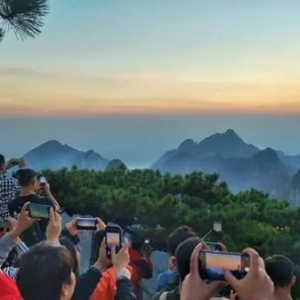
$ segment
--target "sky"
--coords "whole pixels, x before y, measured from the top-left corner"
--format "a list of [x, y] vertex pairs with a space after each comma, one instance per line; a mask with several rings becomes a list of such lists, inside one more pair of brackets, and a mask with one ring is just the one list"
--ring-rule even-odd
[[177, 147], [180, 142], [187, 138], [199, 140], [215, 132], [233, 128], [247, 141], [262, 147], [270, 146], [291, 154], [300, 153], [300, 84], [300, 37], [299, 0], [263, 0], [242, 1], [230, 0], [87, 0], [83, 1], [67, 0], [49, 0], [50, 12], [46, 19], [41, 35], [32, 40], [20, 41], [10, 31], [0, 45], [0, 126], [1, 152], [8, 156], [22, 155], [36, 146], [50, 139], [57, 139], [82, 150], [92, 149], [109, 158], [119, 157], [134, 166], [149, 165], [167, 150]]

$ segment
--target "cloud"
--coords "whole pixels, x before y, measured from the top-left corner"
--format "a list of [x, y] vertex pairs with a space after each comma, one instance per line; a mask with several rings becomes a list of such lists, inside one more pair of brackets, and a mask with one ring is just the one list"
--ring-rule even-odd
[[167, 74], [138, 72], [119, 74], [103, 77], [93, 77], [83, 74], [47, 73], [26, 69], [0, 68], [0, 115], [45, 116], [72, 116], [77, 115], [84, 116], [118, 114], [160, 114], [205, 113], [300, 113], [300, 103], [299, 99], [300, 89], [295, 82], [263, 82], [241, 78], [216, 76], [215, 81], [210, 77], [202, 77], [174, 76]]

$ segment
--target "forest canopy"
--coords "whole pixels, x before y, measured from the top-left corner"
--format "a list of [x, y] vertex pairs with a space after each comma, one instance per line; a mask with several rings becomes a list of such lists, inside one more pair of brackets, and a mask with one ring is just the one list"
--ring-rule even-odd
[[221, 221], [223, 229], [221, 234], [212, 234], [206, 239], [212, 241], [220, 240], [227, 245], [230, 251], [240, 251], [246, 247], [250, 246], [258, 250], [261, 255], [284, 254], [292, 258], [295, 263], [299, 264], [300, 252], [300, 208], [291, 207], [287, 202], [274, 199], [270, 199], [268, 195], [254, 189], [233, 195], [224, 182], [219, 182], [218, 175], [214, 174], [207, 175], [200, 172], [196, 172], [183, 176], [174, 176], [151, 170], [128, 170], [122, 166], [104, 171], [79, 170], [75, 167], [71, 170], [63, 169], [56, 171], [47, 170], [43, 172], [50, 183], [52, 191], [62, 207], [69, 209], [75, 214], [86, 214], [100, 217], [106, 221], [115, 221], [123, 227], [138, 224], [144, 228], [145, 237], [151, 237], [152, 243], [156, 250], [164, 250], [166, 237], [173, 229], [181, 225], [189, 225], [202, 236], [211, 230], [214, 221]]

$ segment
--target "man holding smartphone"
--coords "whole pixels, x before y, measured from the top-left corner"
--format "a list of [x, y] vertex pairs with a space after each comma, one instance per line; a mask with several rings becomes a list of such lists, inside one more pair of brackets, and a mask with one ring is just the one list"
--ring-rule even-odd
[[8, 219], [9, 215], [8, 206], [11, 201], [20, 193], [20, 187], [17, 180], [7, 175], [7, 170], [8, 170], [15, 166], [19, 166], [19, 170], [25, 168], [25, 163], [23, 159], [11, 159], [7, 164], [4, 156], [0, 154], [0, 220], [4, 221]]
[[[50, 189], [50, 185], [46, 182], [42, 185], [40, 183], [37, 177], [37, 173], [31, 169], [23, 169], [18, 171], [16, 175], [21, 189], [20, 196], [16, 197], [8, 206], [10, 216], [14, 217], [19, 214], [24, 204], [28, 202], [31, 203], [46, 205], [52, 207], [55, 211], [59, 211], [60, 207], [58, 203], [52, 194]], [[34, 245], [44, 239], [46, 228], [48, 224], [48, 220], [42, 219], [34, 223], [32, 227], [25, 232], [22, 238], [28, 246]], [[45, 197], [41, 197], [37, 194], [42, 188]]]

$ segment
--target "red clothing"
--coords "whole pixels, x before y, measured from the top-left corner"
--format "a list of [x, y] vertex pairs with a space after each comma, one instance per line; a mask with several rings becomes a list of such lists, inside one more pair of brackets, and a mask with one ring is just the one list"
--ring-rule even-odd
[[131, 248], [129, 249], [130, 259], [130, 265], [132, 268], [131, 285], [132, 283], [133, 290], [137, 300], [142, 300], [142, 292], [139, 286], [139, 283], [141, 279], [149, 279], [152, 277], [153, 271], [153, 265], [150, 259], [144, 257], [140, 251]]
[[6, 275], [2, 273], [0, 273], [0, 299], [3, 300], [21, 300], [21, 296], [19, 291], [15, 283], [11, 278]]

